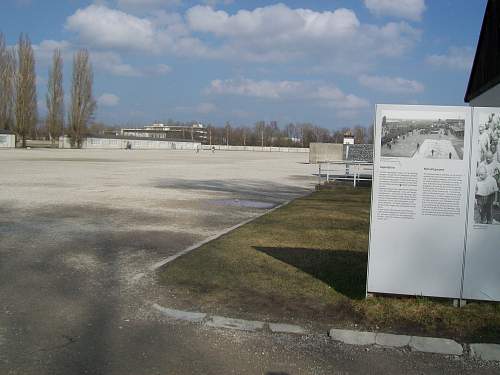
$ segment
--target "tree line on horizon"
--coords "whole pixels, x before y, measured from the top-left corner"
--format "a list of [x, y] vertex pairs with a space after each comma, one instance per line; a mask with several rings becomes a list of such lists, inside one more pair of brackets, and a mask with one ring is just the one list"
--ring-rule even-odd
[[[223, 127], [211, 124], [204, 125], [207, 130], [207, 144], [239, 146], [308, 147], [311, 142], [330, 143], [342, 143], [346, 134], [353, 135], [356, 144], [373, 144], [373, 125], [365, 127], [358, 125], [351, 128], [347, 127], [340, 129], [332, 130], [309, 123], [289, 123], [282, 127], [275, 121], [259, 121], [252, 125], [233, 125], [228, 121]], [[88, 134], [103, 135], [107, 132], [114, 132], [118, 133], [123, 126], [110, 126], [100, 122], [95, 122], [88, 127]], [[198, 121], [189, 121], [185, 122], [169, 119], [161, 123], [167, 125], [185, 127], [189, 129]], [[125, 128], [141, 128], [145, 124], [135, 124], [127, 123]], [[185, 134], [186, 139], [190, 139], [191, 132], [187, 130]]]
[[[37, 104], [36, 72], [35, 68], [36, 64], [34, 52], [30, 39], [26, 34], [21, 33], [17, 45], [9, 48], [6, 43], [4, 35], [0, 32], [0, 130], [9, 130], [14, 132], [21, 141], [22, 147], [26, 147], [26, 139], [36, 137], [39, 120]], [[49, 71], [48, 87], [46, 97], [47, 114], [45, 124], [49, 138], [54, 144], [66, 130], [73, 146], [80, 147], [96, 108], [96, 102], [92, 95], [93, 73], [88, 52], [85, 48], [78, 51], [74, 54], [70, 99], [67, 116], [67, 126], [65, 126], [65, 112], [63, 82], [63, 61], [60, 49], [54, 49], [52, 61]]]
[[311, 123], [289, 123], [281, 128], [276, 121], [266, 122], [260, 121], [251, 126], [232, 126], [229, 122], [224, 126], [216, 126], [208, 125], [209, 138], [209, 142], [213, 144], [249, 146], [299, 147], [309, 147], [310, 143], [314, 142], [327, 143], [343, 143], [344, 135], [353, 135], [356, 144], [364, 144], [373, 142], [373, 127], [354, 126], [353, 128], [345, 127], [341, 129], [333, 130], [317, 126]]
[[[264, 146], [287, 147], [309, 147], [310, 142], [333, 143], [342, 143], [346, 134], [352, 135], [355, 139], [355, 144], [360, 144], [373, 143], [373, 126], [365, 127], [358, 125], [352, 128], [346, 127], [340, 129], [332, 130], [309, 123], [289, 123], [282, 127], [275, 121], [266, 122], [264, 121], [259, 121], [251, 126], [235, 126], [228, 122], [223, 126], [218, 126], [210, 124], [207, 125], [208, 135], [207, 143], [214, 144], [238, 146]], [[190, 127], [194, 122], [182, 122], [169, 120], [164, 123], [169, 125]]]

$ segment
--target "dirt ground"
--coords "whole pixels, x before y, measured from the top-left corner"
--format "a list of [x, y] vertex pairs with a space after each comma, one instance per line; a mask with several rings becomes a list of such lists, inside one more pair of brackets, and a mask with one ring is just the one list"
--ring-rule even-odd
[[150, 265], [224, 229], [262, 212], [265, 208], [307, 193], [315, 184], [315, 167], [304, 163], [308, 154], [225, 152], [154, 151], [52, 150], [0, 150], [0, 374], [313, 374], [354, 373], [455, 373], [459, 372], [492, 373], [497, 369], [466, 361], [401, 352], [367, 351], [333, 344], [325, 337], [298, 338], [260, 333], [247, 333], [220, 331], [170, 321], [158, 315], [145, 303], [155, 288], [150, 276], [136, 278], [138, 274], [145, 273]]

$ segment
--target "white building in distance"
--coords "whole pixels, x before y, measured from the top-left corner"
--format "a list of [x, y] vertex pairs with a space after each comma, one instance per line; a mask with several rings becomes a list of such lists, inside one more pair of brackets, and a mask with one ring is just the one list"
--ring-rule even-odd
[[208, 130], [200, 123], [195, 123], [190, 126], [174, 125], [159, 123], [154, 123], [154, 124], [146, 126], [142, 128], [125, 128], [120, 130], [118, 135], [125, 137], [147, 138], [173, 140], [186, 140], [203, 143], [206, 143], [208, 138]]

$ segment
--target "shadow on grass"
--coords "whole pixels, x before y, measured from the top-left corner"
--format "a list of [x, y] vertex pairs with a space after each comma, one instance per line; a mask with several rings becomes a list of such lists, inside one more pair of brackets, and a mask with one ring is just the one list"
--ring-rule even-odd
[[338, 292], [349, 298], [358, 300], [365, 298], [367, 257], [367, 252], [342, 250], [331, 250], [300, 248], [262, 247], [255, 247], [255, 249], [301, 270], [326, 283]]

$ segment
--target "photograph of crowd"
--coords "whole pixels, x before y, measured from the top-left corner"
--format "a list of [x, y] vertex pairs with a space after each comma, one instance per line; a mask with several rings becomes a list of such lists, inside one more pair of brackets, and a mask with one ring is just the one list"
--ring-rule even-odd
[[421, 119], [422, 118], [405, 119], [389, 118], [383, 115], [382, 122], [381, 157], [388, 157], [422, 158], [431, 159], [463, 159], [465, 119], [443, 119], [439, 118]]
[[498, 143], [500, 136], [500, 114], [496, 113], [492, 113], [479, 118], [479, 126], [476, 130], [479, 132], [478, 141], [476, 148], [475, 160], [476, 166], [475, 203], [474, 218], [476, 224], [500, 224], [500, 196], [499, 192], [500, 184], [500, 154], [498, 150]]

